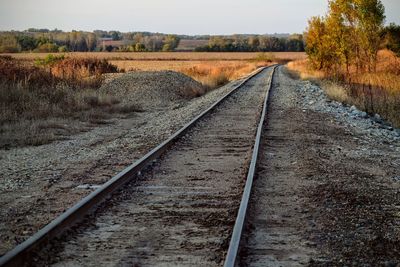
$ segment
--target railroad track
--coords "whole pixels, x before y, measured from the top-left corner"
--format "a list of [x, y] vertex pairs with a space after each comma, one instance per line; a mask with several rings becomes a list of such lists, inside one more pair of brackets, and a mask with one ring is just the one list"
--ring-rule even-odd
[[259, 152], [254, 151], [252, 162], [255, 168], [249, 171], [247, 182], [253, 182], [243, 196], [241, 208], [246, 207], [245, 211], [239, 212], [229, 250], [225, 263], [225, 267], [236, 266], [250, 266], [254, 267], [269, 266], [309, 266], [312, 258], [318, 258], [314, 249], [315, 244], [304, 238], [306, 226], [303, 221], [306, 213], [302, 205], [302, 191], [305, 184], [300, 182], [301, 178], [301, 162], [304, 156], [297, 145], [304, 143], [302, 132], [298, 130], [299, 125], [290, 120], [288, 116], [300, 117], [304, 114], [295, 114], [299, 110], [293, 109], [299, 97], [292, 90], [293, 85], [286, 77], [280, 66], [275, 73], [271, 88], [267, 113], [268, 117], [264, 125], [260, 121], [259, 131], [263, 136], [258, 143]]
[[[0, 266], [20, 266], [27, 265], [46, 266], [51, 264], [92, 266], [127, 265], [148, 266], [170, 265], [191, 266], [195, 265], [204, 266], [221, 265], [225, 260], [225, 266], [234, 266], [236, 260], [254, 174], [268, 97], [275, 66], [260, 69], [253, 73], [233, 90], [157, 147], [68, 210], [27, 240], [5, 255], [0, 260]], [[240, 203], [240, 207], [236, 222], [234, 216]], [[224, 258], [229, 245], [228, 256]], [[231, 240], [232, 226], [235, 224]]]

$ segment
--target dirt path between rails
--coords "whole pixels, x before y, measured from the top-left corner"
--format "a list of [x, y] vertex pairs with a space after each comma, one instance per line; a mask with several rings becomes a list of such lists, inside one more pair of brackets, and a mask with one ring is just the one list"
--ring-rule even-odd
[[36, 147], [13, 148], [9, 150], [0, 150], [0, 255], [5, 253], [19, 243], [23, 241], [90, 192], [142, 156], [229, 91], [241, 81], [236, 81], [223, 87], [210, 92], [205, 95], [191, 100], [183, 105], [182, 103], [162, 109], [132, 114], [128, 119], [113, 119], [107, 124], [77, 135], [71, 136], [69, 140], [59, 141]]
[[369, 118], [358, 116], [349, 108], [326, 99], [322, 91], [308, 82], [293, 80], [287, 76], [283, 68], [279, 68], [275, 77], [263, 140], [259, 167], [251, 202], [248, 230], [241, 252], [241, 266], [395, 266], [400, 263], [400, 219], [400, 139], [397, 131], [390, 130]]
[[260, 114], [267, 87], [272, 69], [267, 69], [255, 76], [225, 101], [214, 111], [203, 119], [191, 130], [149, 170], [144, 172], [140, 179], [124, 188], [120, 193], [113, 196], [95, 218], [64, 237], [66, 241], [59, 241], [49, 248], [42, 251], [36, 259], [36, 265], [43, 266], [54, 264], [54, 266], [221, 266], [224, 258], [239, 202]]
[[[287, 266], [306, 265], [311, 257], [315, 254], [314, 250], [303, 237], [303, 229], [307, 226], [302, 211], [305, 199], [303, 188], [310, 186], [310, 182], [304, 179], [299, 167], [304, 154], [300, 146], [312, 131], [308, 131], [308, 121], [304, 112], [296, 106], [296, 102], [300, 100], [292, 86], [285, 81], [280, 68], [278, 68], [274, 76], [267, 112], [266, 123], [264, 127], [256, 175], [253, 186], [249, 209], [249, 214], [240, 252], [241, 266]], [[297, 131], [303, 127], [305, 131]]]

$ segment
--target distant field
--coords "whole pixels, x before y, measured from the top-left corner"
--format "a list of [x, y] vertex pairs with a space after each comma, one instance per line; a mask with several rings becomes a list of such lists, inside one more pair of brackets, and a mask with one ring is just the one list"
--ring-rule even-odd
[[[195, 60], [165, 60], [159, 61], [161, 60], [109, 60], [110, 63], [116, 66], [121, 70], [122, 69], [126, 71], [134, 71], [138, 70], [145, 71], [149, 71], [170, 70], [179, 71], [184, 68], [191, 67], [200, 64], [205, 61]], [[236, 62], [241, 62], [243, 61], [234, 61], [223, 61], [227, 63]]]
[[178, 46], [176, 49], [178, 51], [193, 51], [198, 47], [205, 46], [208, 44], [208, 40], [199, 40], [185, 39], [181, 39]]
[[124, 69], [126, 71], [138, 71], [136, 70], [145, 71], [154, 71], [167, 70], [180, 71], [184, 69], [197, 66], [206, 64], [211, 66], [218, 67], [224, 66], [225, 67], [230, 67], [235, 66], [239, 64], [243, 65], [244, 64], [250, 64], [239, 60], [228, 60], [211, 62], [199, 61], [168, 61], [146, 60], [109, 60], [110, 63], [116, 66], [120, 69]]
[[[62, 54], [71, 57], [90, 57], [111, 60], [134, 60], [171, 61], [208, 61], [216, 60], [220, 61], [225, 60], [229, 61], [242, 60], [251, 60], [257, 57], [261, 53], [235, 52], [74, 52], [72, 53], [51, 53], [55, 55]], [[297, 60], [306, 58], [306, 54], [302, 52], [267, 52], [265, 53], [281, 60]], [[15, 58], [20, 59], [32, 60], [38, 58], [45, 58], [49, 53], [17, 53], [13, 54], [0, 54], [1, 55], [9, 55]]]

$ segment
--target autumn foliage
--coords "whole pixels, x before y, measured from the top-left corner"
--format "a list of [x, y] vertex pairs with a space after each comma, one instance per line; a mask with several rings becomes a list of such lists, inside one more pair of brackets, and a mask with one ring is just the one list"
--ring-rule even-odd
[[306, 33], [306, 51], [309, 56], [310, 62], [314, 68], [327, 71], [334, 71], [336, 75], [344, 71], [349, 73], [354, 66], [356, 72], [374, 71], [376, 69], [377, 55], [381, 41], [380, 33], [382, 32], [385, 17], [384, 12], [384, 7], [380, 0], [330, 0], [328, 14], [324, 17], [313, 17], [309, 20], [309, 24]]
[[329, 9], [327, 15], [323, 17], [311, 17], [305, 34], [307, 61], [290, 64], [290, 68], [320, 79], [327, 80], [325, 88], [328, 94], [335, 99], [351, 105], [355, 105], [371, 114], [378, 113], [396, 126], [400, 126], [400, 81], [399, 77], [400, 60], [392, 51], [380, 49], [385, 48], [397, 48], [396, 43], [397, 39], [393, 37], [397, 29], [394, 25], [384, 28], [384, 22], [385, 18], [383, 5], [380, 0], [329, 0]]

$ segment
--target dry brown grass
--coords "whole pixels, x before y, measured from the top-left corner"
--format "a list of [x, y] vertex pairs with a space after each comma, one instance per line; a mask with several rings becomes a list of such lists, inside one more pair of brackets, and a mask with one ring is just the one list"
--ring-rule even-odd
[[50, 70], [53, 75], [64, 80], [68, 80], [75, 81], [83, 80], [88, 78], [94, 76], [98, 77], [105, 73], [114, 73], [118, 72], [117, 67], [111, 64], [104, 59], [88, 58], [66, 58], [61, 60], [50, 66]]
[[342, 79], [333, 78], [328, 74], [321, 71], [315, 71], [310, 68], [307, 60], [301, 60], [287, 63], [288, 68], [301, 79], [308, 79], [320, 84], [329, 96], [333, 99], [351, 105], [355, 105], [361, 109], [371, 114], [378, 113], [396, 126], [400, 128], [400, 59], [392, 52], [387, 50], [383, 50], [378, 53], [377, 71], [373, 73], [356, 74], [354, 70], [351, 70], [350, 74], [346, 74]]
[[[126, 71], [154, 71], [169, 70], [178, 71], [183, 68], [190, 67], [194, 65], [202, 63], [204, 61], [179, 61], [175, 60], [169, 61], [145, 60], [110, 60], [109, 62], [117, 67]], [[238, 61], [233, 61], [236, 62]]]
[[250, 60], [244, 61], [239, 60], [221, 61], [133, 61], [123, 60], [109, 61], [114, 65], [123, 70], [128, 71], [151, 71], [170, 70], [184, 73], [189, 76], [198, 81], [210, 89], [216, 88], [250, 73], [261, 66], [265, 66], [272, 63], [269, 61], [255, 60], [255, 57]]
[[[88, 123], [101, 123], [101, 119], [108, 118], [110, 112], [117, 111], [118, 100], [98, 91], [97, 86], [101, 85], [101, 76], [96, 76], [88, 83], [81, 80], [89, 77], [82, 74], [90, 75], [97, 71], [101, 74], [98, 67], [95, 72], [89, 68], [84, 72], [86, 61], [72, 65], [68, 60], [63, 60], [50, 67], [38, 67], [13, 59], [0, 57], [0, 130], [1, 136], [0, 147], [5, 147], [30, 144], [43, 144], [56, 138], [54, 132], [59, 132], [61, 128], [52, 123], [47, 123], [48, 121], [73, 119]], [[57, 75], [58, 66], [64, 66], [65, 75]], [[103, 66], [99, 60], [93, 60], [90, 66]], [[80, 65], [75, 75], [74, 68]], [[53, 75], [53, 66], [56, 68]]]
[[182, 68], [180, 71], [198, 81], [204, 85], [209, 89], [213, 89], [223, 85], [231, 81], [242, 77], [262, 66], [265, 66], [271, 64], [271, 62], [246, 62], [248, 63], [240, 62], [220, 62], [210, 63], [201, 63], [188, 67]]
[[[53, 54], [56, 56], [64, 55], [68, 58], [86, 58], [90, 57], [100, 59], [106, 59], [112, 64], [116, 66], [122, 71], [148, 71], [171, 70], [185, 73], [210, 88], [214, 88], [222, 85], [245, 74], [250, 72], [267, 61], [273, 61], [281, 63], [285, 63], [289, 61], [303, 59], [306, 57], [304, 52], [271, 52], [267, 53], [239, 52], [136, 52], [94, 52], [90, 53], [80, 52], [60, 54]], [[8, 54], [11, 56], [31, 63], [36, 58], [44, 58], [49, 54], [43, 53], [21, 53], [19, 54]]]
[[269, 64], [271, 62], [235, 61], [179, 61], [109, 61], [115, 66], [126, 71], [152, 71], [169, 70], [181, 72], [193, 78], [209, 88], [215, 88], [235, 79], [237, 79], [249, 73], [259, 67]]

